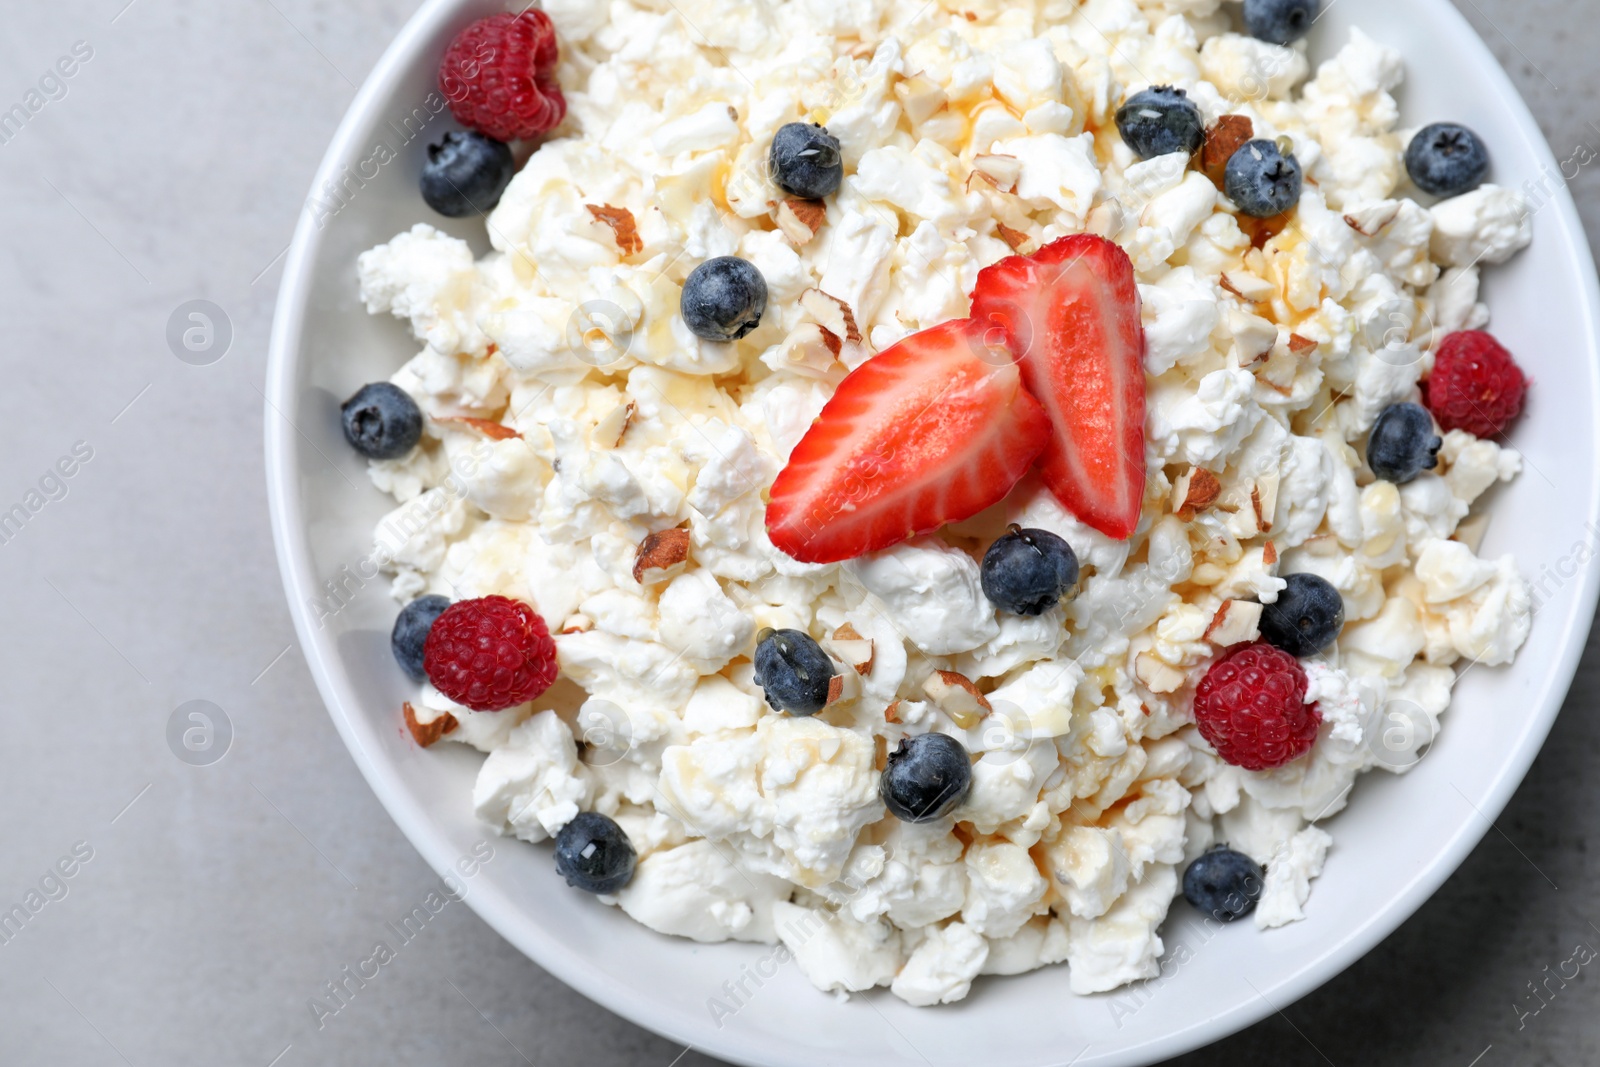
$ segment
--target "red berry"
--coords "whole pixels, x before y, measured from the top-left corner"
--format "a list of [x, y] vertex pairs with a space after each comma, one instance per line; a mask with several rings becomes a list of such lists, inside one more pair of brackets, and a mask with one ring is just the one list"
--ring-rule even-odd
[[1425, 384], [1427, 405], [1443, 430], [1464, 430], [1483, 439], [1500, 435], [1521, 412], [1528, 380], [1509, 352], [1488, 333], [1480, 331], [1461, 331], [1444, 338], [1435, 357], [1434, 367]]
[[1045, 410], [1025, 390], [1021, 373], [1006, 351], [988, 346], [984, 328], [971, 320], [954, 320], [909, 336], [862, 364], [845, 378], [793, 452], [771, 488], [766, 518], [767, 530], [775, 547], [802, 562], [825, 563], [847, 560], [968, 518], [1002, 500], [1040, 454], [1051, 434]]
[[424, 648], [424, 668], [429, 679], [444, 696], [474, 711], [490, 712], [503, 710], [536, 698], [554, 683], [558, 670], [554, 643], [543, 619], [525, 604], [498, 595], [454, 603], [439, 616], [429, 633]]
[[549, 16], [534, 8], [515, 15], [501, 13], [470, 24], [451, 41], [441, 65], [438, 82], [458, 122], [499, 141], [539, 137], [560, 124], [566, 113], [566, 103], [555, 74], [558, 58], [556, 34]]
[[1307, 753], [1315, 742], [1322, 717], [1317, 705], [1304, 703], [1309, 681], [1297, 658], [1264, 642], [1240, 647], [1213, 663], [1200, 683], [1194, 699], [1194, 715], [1201, 734], [1227, 763], [1250, 770], [1274, 769]]
[[1044, 481], [1059, 501], [1081, 521], [1112, 538], [1126, 539], [1136, 530], [1145, 491], [1146, 381], [1143, 360], [1145, 344], [1135, 272], [1128, 255], [1116, 244], [1089, 233], [1061, 238], [1029, 256], [1012, 256], [981, 271], [972, 296], [972, 319], [1003, 332], [1022, 369], [1025, 385], [1049, 414], [1053, 433], [1039, 460]]

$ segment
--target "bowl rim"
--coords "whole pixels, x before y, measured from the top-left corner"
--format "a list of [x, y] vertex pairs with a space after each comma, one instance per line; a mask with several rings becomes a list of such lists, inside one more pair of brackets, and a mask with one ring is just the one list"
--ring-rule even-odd
[[[295, 386], [315, 264], [324, 236], [309, 212], [302, 210], [287, 252], [272, 327], [264, 395], [264, 447], [269, 510], [279, 568], [299, 642], [322, 700], [360, 772], [401, 831], [435, 872], [446, 875], [457, 857], [430, 821], [429, 812], [410, 798], [394, 766], [369, 745], [333, 674], [340, 653], [328, 634], [314, 627], [304, 594], [318, 587], [295, 469], [297, 395]], [[1153, 1063], [1217, 1041], [1281, 1010], [1344, 971], [1412, 916], [1462, 863], [1504, 809], [1542, 747], [1575, 676], [1600, 596], [1600, 566], [1590, 565], [1583, 572], [1544, 703], [1475, 806], [1482, 819], [1465, 820], [1432, 866], [1423, 870], [1390, 903], [1316, 959], [1259, 996], [1200, 1025], [1166, 1034], [1137, 1048], [1139, 1063]], [[474, 894], [467, 901], [491, 928], [540, 966], [589, 999], [647, 1029], [729, 1061], [752, 1065], [813, 1062], [803, 1054], [754, 1048], [751, 1039], [709, 1027], [649, 1001], [619, 996], [604, 970], [545, 937], [538, 924], [519, 922], [515, 907]], [[356, 135], [392, 95], [417, 51], [474, 0], [427, 0], [392, 40], [351, 102], [311, 182], [311, 195], [338, 176], [341, 166], [361, 148]], [[1462, 15], [1445, 0], [1413, 0], [1432, 9], [1441, 24], [1435, 25], [1505, 100], [1539, 155], [1537, 164], [1557, 165], [1537, 120], [1493, 54]], [[1584, 228], [1565, 182], [1545, 206], [1554, 210], [1570, 249], [1569, 269], [1579, 281], [1588, 346], [1593, 354], [1600, 334], [1600, 286]], [[1589, 521], [1600, 530], [1600, 465], [1596, 465], [1589, 489]], [[1600, 411], [1600, 375], [1589, 392], [1591, 410]]]

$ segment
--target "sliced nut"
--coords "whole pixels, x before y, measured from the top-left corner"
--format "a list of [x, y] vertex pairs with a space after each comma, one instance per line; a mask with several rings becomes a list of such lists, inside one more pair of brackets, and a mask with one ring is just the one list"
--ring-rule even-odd
[[612, 230], [615, 242], [619, 250], [625, 257], [634, 255], [643, 250], [644, 244], [638, 232], [636, 221], [630, 210], [606, 205], [584, 205], [596, 221], [607, 226]]
[[920, 125], [947, 106], [948, 98], [942, 86], [920, 71], [898, 81], [894, 87], [894, 93], [906, 115], [914, 125]]
[[1003, 192], [1014, 193], [1021, 176], [1022, 166], [1021, 160], [1014, 156], [997, 154], [980, 154], [973, 159], [973, 166], [976, 174], [995, 188]]
[[841, 701], [844, 689], [844, 676], [835, 674], [829, 681], [828, 694], [825, 706], [831, 706]]
[[993, 710], [991, 704], [972, 681], [957, 672], [937, 670], [924, 681], [923, 688], [928, 697], [962, 729], [970, 729]]
[[1225, 272], [1221, 277], [1221, 284], [1223, 288], [1250, 303], [1259, 303], [1270, 299], [1278, 290], [1272, 283], [1246, 271], [1237, 270], [1232, 272]]
[[1251, 499], [1257, 522], [1258, 530], [1263, 534], [1271, 531], [1276, 520], [1276, 509], [1281, 481], [1281, 473], [1275, 470], [1266, 473], [1259, 478], [1252, 489]]
[[803, 322], [797, 325], [776, 351], [763, 357], [763, 362], [774, 369], [784, 369], [814, 377], [825, 377], [836, 370], [844, 344], [842, 338], [815, 322]]
[[595, 625], [592, 619], [580, 613], [575, 613], [567, 618], [560, 631], [562, 635], [591, 632]]
[[1218, 609], [1204, 635], [1207, 640], [1221, 648], [1256, 640], [1259, 636], [1259, 622], [1263, 609], [1260, 603], [1237, 600], [1226, 600]]
[[1030, 239], [1026, 233], [1012, 228], [1002, 223], [997, 223], [997, 233], [1013, 251], [1020, 251], [1024, 245], [1028, 243]]
[[836, 659], [851, 666], [860, 676], [870, 673], [875, 656], [875, 647], [872, 640], [862, 637], [847, 621], [837, 629], [831, 637], [823, 642], [825, 649]]
[[1357, 211], [1343, 216], [1345, 223], [1365, 237], [1373, 237], [1379, 233], [1396, 219], [1401, 209], [1400, 201], [1376, 201], [1361, 208]]
[[801, 294], [800, 303], [821, 327], [846, 342], [859, 345], [863, 338], [851, 308], [841, 300], [814, 287]]
[[412, 736], [419, 745], [424, 748], [430, 747], [459, 726], [458, 720], [450, 713], [444, 712], [430, 722], [420, 722], [416, 715], [415, 709], [409, 701], [403, 704], [405, 722]]
[[1152, 693], [1163, 694], [1175, 692], [1182, 687], [1187, 677], [1183, 672], [1167, 664], [1148, 651], [1135, 656], [1135, 675]]
[[888, 705], [884, 713], [885, 721], [892, 724], [899, 724], [902, 722], [899, 712], [901, 702], [897, 700]]
[[1254, 137], [1253, 121], [1248, 117], [1241, 115], [1223, 115], [1206, 132], [1205, 139], [1199, 154], [1199, 168], [1219, 189], [1223, 188], [1226, 165], [1236, 152]]
[[887, 767], [888, 739], [882, 735], [875, 735], [874, 740], [874, 769], [882, 772]]
[[433, 420], [438, 424], [463, 427], [495, 440], [521, 439], [523, 435], [513, 428], [494, 421], [469, 417], [446, 417]]
[[824, 201], [790, 198], [778, 204], [775, 215], [778, 228], [798, 247], [802, 247], [811, 241], [826, 222], [826, 206]]
[[1192, 468], [1178, 478], [1174, 485], [1172, 501], [1175, 515], [1182, 521], [1190, 522], [1201, 512], [1212, 506], [1221, 494], [1221, 483], [1215, 474], [1202, 468]]
[[596, 445], [604, 444], [612, 448], [620, 447], [637, 411], [637, 404], [632, 399], [614, 409], [597, 423], [591, 438]]
[[1290, 352], [1297, 356], [1303, 357], [1317, 350], [1319, 342], [1296, 333], [1291, 333], [1288, 340], [1288, 345]]
[[690, 533], [680, 527], [649, 534], [641, 544], [633, 568], [633, 578], [646, 586], [669, 580], [684, 571], [689, 556], [690, 542]]
[[1278, 554], [1274, 543], [1268, 540], [1263, 547], [1263, 563], [1268, 566], [1276, 564], [1278, 560]]

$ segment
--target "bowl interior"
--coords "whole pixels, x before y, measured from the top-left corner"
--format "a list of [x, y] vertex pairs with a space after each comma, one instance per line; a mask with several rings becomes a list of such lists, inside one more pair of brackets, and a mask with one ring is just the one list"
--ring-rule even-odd
[[[1476, 127], [1494, 149], [1496, 182], [1513, 187], [1542, 182], [1533, 247], [1510, 264], [1485, 271], [1494, 329], [1527, 366], [1536, 383], [1513, 443], [1526, 455], [1526, 473], [1494, 498], [1484, 554], [1514, 553], [1540, 604], [1531, 637], [1512, 669], [1473, 668], [1462, 681], [1441, 739], [1408, 776], [1368, 775], [1330, 827], [1336, 841], [1303, 922], [1262, 935], [1250, 925], [1208, 930], [1179, 905], [1163, 930], [1168, 952], [1160, 979], [1101, 997], [1071, 997], [1061, 967], [1018, 978], [980, 979], [968, 1001], [937, 1010], [913, 1009], [882, 992], [843, 1003], [819, 994], [766, 946], [696, 944], [661, 937], [560, 884], [545, 848], [507, 841], [467, 884], [470, 904], [510, 942], [587, 995], [639, 1023], [724, 1058], [755, 1064], [1143, 1064], [1182, 1052], [1249, 1024], [1309, 991], [1376, 944], [1427, 898], [1487, 829], [1532, 761], [1571, 679], [1595, 603], [1596, 570], [1582, 564], [1599, 553], [1596, 414], [1600, 410], [1593, 263], [1556, 163], [1522, 102], [1483, 45], [1445, 0], [1345, 0], [1330, 7], [1315, 32], [1314, 60], [1331, 55], [1355, 25], [1407, 58], [1402, 107], [1408, 125], [1459, 117]], [[480, 755], [450, 745], [424, 753], [412, 743], [397, 715], [404, 693], [386, 644], [395, 609], [383, 579], [363, 570], [374, 524], [389, 508], [338, 433], [337, 404], [363, 383], [387, 377], [418, 348], [399, 321], [369, 317], [358, 299], [354, 260], [360, 252], [425, 219], [486, 249], [481, 223], [441, 221], [415, 193], [424, 146], [451, 125], [448, 115], [428, 113], [436, 62], [451, 34], [469, 20], [504, 8], [494, 0], [432, 0], [403, 31], [354, 104], [323, 166], [287, 262], [269, 370], [268, 467], [279, 556], [301, 640], [325, 700], [358, 764], [399, 825], [434, 867], [445, 874], [487, 834], [471, 816], [470, 789]], [[343, 584], [350, 602], [329, 618], [311, 607], [331, 578]]]

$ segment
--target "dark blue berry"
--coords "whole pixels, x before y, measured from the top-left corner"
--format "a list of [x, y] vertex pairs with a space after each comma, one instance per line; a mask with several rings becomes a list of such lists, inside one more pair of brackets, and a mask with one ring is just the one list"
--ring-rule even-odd
[[820, 125], [795, 122], [783, 126], [774, 137], [769, 158], [769, 170], [773, 182], [792, 196], [807, 199], [820, 199], [836, 193], [841, 184], [844, 170], [840, 152], [841, 143]]
[[557, 871], [571, 887], [597, 894], [612, 894], [626, 886], [633, 877], [637, 864], [637, 854], [626, 834], [614, 820], [599, 813], [583, 812], [570, 821], [557, 836], [555, 854]]
[[391, 383], [382, 382], [366, 385], [341, 406], [343, 432], [349, 444], [362, 455], [372, 459], [389, 460], [400, 458], [408, 454], [420, 440], [423, 428], [422, 414], [414, 400], [405, 392]]
[[1022, 616], [1037, 616], [1054, 606], [1076, 585], [1079, 575], [1079, 563], [1071, 546], [1056, 534], [1040, 529], [1023, 529], [1013, 524], [1010, 532], [993, 542], [985, 554], [981, 567], [982, 588], [987, 598], [1003, 611]]
[[1225, 192], [1242, 213], [1253, 217], [1268, 218], [1284, 213], [1299, 202], [1303, 184], [1302, 168], [1292, 154], [1285, 155], [1274, 141], [1258, 139], [1247, 143], [1237, 150], [1228, 162], [1225, 172]]
[[744, 337], [757, 327], [765, 311], [768, 300], [768, 288], [764, 278], [754, 265], [736, 257], [720, 257], [701, 264], [689, 276], [683, 288], [680, 305], [682, 317], [689, 328], [696, 336], [708, 341], [727, 342]]
[[1244, 0], [1243, 13], [1245, 28], [1250, 36], [1279, 45], [1287, 45], [1305, 35], [1319, 16], [1320, 0]]
[[458, 218], [487, 213], [496, 206], [515, 173], [515, 166], [510, 146], [474, 131], [452, 132], [445, 134], [442, 142], [429, 147], [420, 182], [422, 195], [427, 204], [442, 215]]
[[964, 801], [970, 790], [972, 780], [971, 759], [965, 747], [957, 739], [941, 733], [929, 733], [904, 739], [893, 753], [888, 755], [886, 767], [880, 779], [880, 796], [890, 813], [904, 822], [921, 823], [939, 820]]
[[1380, 413], [1369, 434], [1367, 450], [1368, 465], [1378, 478], [1398, 485], [1410, 482], [1423, 471], [1435, 468], [1442, 440], [1434, 431], [1433, 419], [1427, 410], [1413, 402], [1390, 405]]
[[424, 668], [424, 650], [427, 637], [435, 621], [450, 605], [451, 601], [446, 597], [438, 595], [426, 595], [418, 598], [406, 605], [398, 615], [391, 634], [391, 648], [398, 663], [412, 680], [420, 684], [427, 678]]
[[800, 630], [764, 630], [759, 637], [754, 659], [756, 683], [762, 686], [768, 703], [775, 709], [801, 718], [814, 715], [823, 709], [828, 701], [830, 682], [836, 672], [832, 660], [810, 636]]
[[1490, 163], [1486, 145], [1473, 131], [1462, 125], [1451, 123], [1437, 123], [1428, 126], [1417, 133], [1410, 142], [1405, 153], [1405, 163], [1412, 182], [1423, 191], [1438, 197], [1450, 197], [1471, 191], [1479, 186], [1487, 175]]
[[1116, 114], [1116, 123], [1124, 141], [1141, 160], [1179, 152], [1191, 154], [1199, 150], [1204, 140], [1204, 123], [1199, 109], [1183, 89], [1166, 86], [1157, 86], [1140, 91], [1128, 99]]
[[1312, 656], [1331, 645], [1343, 630], [1345, 610], [1341, 594], [1333, 585], [1321, 577], [1310, 574], [1292, 574], [1285, 577], [1287, 585], [1279, 594], [1275, 603], [1264, 605], [1259, 627], [1262, 636], [1270, 644], [1297, 657]]
[[1262, 867], [1245, 855], [1219, 844], [1195, 859], [1186, 869], [1183, 879], [1183, 895], [1192, 906], [1221, 922], [1231, 922], [1252, 913], [1263, 891], [1265, 873]]

